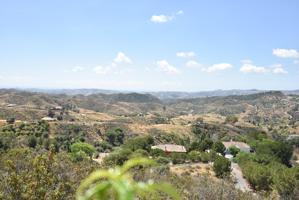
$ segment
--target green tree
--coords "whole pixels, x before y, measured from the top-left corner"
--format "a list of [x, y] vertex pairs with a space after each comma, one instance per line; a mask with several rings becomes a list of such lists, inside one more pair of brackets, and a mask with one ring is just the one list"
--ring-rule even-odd
[[103, 163], [104, 165], [109, 167], [112, 166], [121, 165], [130, 158], [130, 156], [132, 153], [133, 152], [129, 149], [125, 148], [122, 148], [109, 154], [109, 156], [105, 157], [103, 161]]
[[121, 146], [119, 145], [123, 144], [124, 140], [124, 135], [125, 137], [123, 130], [118, 128], [113, 131], [109, 131], [105, 133], [105, 136], [108, 142], [114, 146]]
[[235, 158], [236, 156], [240, 151], [240, 149], [234, 146], [233, 146], [229, 148], [229, 151]]
[[32, 148], [35, 148], [37, 144], [37, 140], [35, 136], [29, 136], [28, 139], [28, 146]]
[[173, 152], [175, 153], [171, 153], [170, 155], [171, 161], [172, 159], [173, 164], [180, 164], [185, 163], [185, 161], [187, 157], [188, 156], [184, 153], [179, 153]]
[[91, 160], [92, 158], [92, 156], [95, 151], [95, 148], [91, 145], [87, 143], [79, 142], [72, 144], [71, 147], [71, 152], [74, 154], [78, 154], [79, 152], [82, 156], [82, 152], [83, 152], [90, 157]]
[[274, 188], [276, 189], [281, 196], [282, 198], [287, 199], [291, 198], [295, 198], [294, 193], [295, 189], [299, 187], [299, 180], [297, 176], [299, 175], [299, 167], [296, 168], [298, 169], [291, 168], [279, 169], [279, 171], [276, 171], [276, 172], [273, 179]]
[[189, 159], [194, 162], [198, 162], [201, 161], [201, 153], [198, 151], [194, 151], [194, 150], [188, 153], [188, 159]]
[[218, 141], [214, 143], [212, 148], [214, 148], [212, 149], [216, 151], [216, 152], [221, 154], [224, 155], [225, 153], [226, 148], [225, 147], [221, 141]]
[[163, 150], [159, 149], [151, 149], [150, 154], [151, 156], [156, 157], [160, 157], [158, 156], [165, 157], [166, 155], [166, 154]]
[[131, 149], [133, 151], [137, 151], [135, 150], [141, 149], [145, 150], [149, 152], [151, 149], [151, 147], [154, 143], [154, 139], [150, 136], [138, 136], [134, 138], [132, 138], [127, 140], [125, 144], [125, 147]]
[[257, 154], [264, 154], [275, 159], [276, 158], [282, 163], [286, 165], [289, 165], [289, 162], [293, 153], [293, 147], [290, 145], [286, 143], [278, 141], [274, 141], [269, 139], [265, 139], [257, 143], [257, 144], [255, 148]]
[[217, 177], [223, 177], [221, 178], [228, 176], [230, 174], [231, 168], [231, 162], [227, 159], [221, 156], [217, 156], [213, 164], [213, 168], [215, 173]]
[[203, 140], [199, 140], [192, 143], [191, 144], [190, 150], [191, 148], [191, 150], [204, 151], [210, 149], [211, 149], [212, 145], [213, 147], [213, 142], [212, 140], [208, 138], [204, 138]]

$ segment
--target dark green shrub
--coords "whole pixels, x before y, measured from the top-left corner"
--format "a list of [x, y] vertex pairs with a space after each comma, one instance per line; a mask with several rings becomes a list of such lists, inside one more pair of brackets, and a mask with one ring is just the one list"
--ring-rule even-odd
[[32, 148], [35, 148], [37, 144], [37, 140], [35, 136], [29, 136], [28, 139], [28, 146]]
[[225, 147], [221, 141], [218, 141], [214, 143], [212, 149], [213, 147], [214, 152], [215, 150], [216, 152], [221, 154], [224, 155], [225, 153], [226, 148]]
[[234, 146], [233, 146], [229, 148], [229, 151], [235, 158], [236, 156], [240, 151], [240, 149]]
[[155, 159], [157, 163], [162, 164], [162, 165], [167, 164], [171, 162], [171, 159], [166, 157], [158, 156], [160, 157], [158, 157]]
[[221, 156], [217, 156], [215, 160], [213, 165], [213, 169], [217, 177], [221, 177], [221, 178], [225, 177], [229, 175], [231, 170], [231, 162], [227, 159]]
[[151, 147], [154, 143], [154, 141], [152, 137], [150, 136], [136, 136], [138, 137], [128, 139], [124, 145], [127, 148], [131, 149], [133, 151], [137, 151], [135, 150], [141, 149], [145, 150], [149, 152], [151, 149]]
[[172, 159], [173, 164], [180, 164], [185, 163], [185, 161], [187, 157], [188, 156], [184, 153], [171, 153], [170, 155], [171, 161]]
[[132, 152], [130, 149], [124, 148], [113, 152], [108, 156], [104, 158], [104, 165], [110, 167], [110, 166], [121, 165], [131, 157], [129, 156], [133, 153]]
[[72, 144], [71, 147], [71, 152], [76, 154], [77, 153], [81, 151], [83, 152], [91, 158], [89, 159], [91, 159], [94, 152], [95, 152], [95, 148], [91, 145], [87, 143], [79, 142]]
[[150, 154], [151, 156], [155, 157], [159, 157], [160, 156], [165, 157], [166, 155], [166, 154], [163, 150], [159, 149], [151, 149]]
[[198, 162], [201, 161], [201, 153], [197, 151], [192, 151], [188, 153], [188, 159], [189, 159], [194, 162]]

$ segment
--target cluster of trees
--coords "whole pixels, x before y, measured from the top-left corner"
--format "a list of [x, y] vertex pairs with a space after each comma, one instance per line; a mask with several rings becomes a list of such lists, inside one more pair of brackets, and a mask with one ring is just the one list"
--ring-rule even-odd
[[255, 150], [256, 154], [240, 153], [237, 155], [236, 159], [242, 169], [243, 174], [250, 183], [253, 188], [258, 191], [269, 191], [274, 190], [278, 192], [281, 197], [288, 199], [294, 198], [297, 195], [299, 195], [298, 191], [299, 185], [299, 167], [290, 167], [289, 162], [293, 152], [292, 146], [282, 141], [276, 141], [268, 139], [255, 140], [257, 141], [252, 142], [252, 146]]
[[7, 149], [23, 146], [27, 146], [33, 148], [34, 148], [38, 145], [41, 146], [45, 146], [46, 144], [46, 140], [48, 140], [49, 132], [49, 124], [43, 121], [39, 121], [41, 122], [30, 124], [25, 124], [23, 123], [19, 125], [14, 124], [10, 124], [5, 126], [0, 129], [0, 151], [3, 150], [9, 150]]
[[[163, 164], [167, 164], [171, 162], [174, 164], [182, 164], [187, 162], [202, 162], [206, 163], [211, 162], [216, 162], [214, 169], [218, 177], [222, 177], [226, 176], [230, 174], [230, 161], [223, 157], [225, 150], [224, 145], [219, 141], [214, 142], [206, 137], [201, 141], [192, 143], [189, 153], [172, 153], [166, 154], [163, 150], [157, 149], [151, 149], [151, 146], [154, 145], [154, 138], [150, 136], [136, 136], [138, 137], [131, 138], [125, 141], [124, 144], [114, 151], [107, 157], [105, 157], [104, 161], [104, 165], [108, 166], [121, 165], [126, 161], [131, 158], [142, 157], [146, 157], [151, 156], [158, 163]], [[209, 151], [204, 151], [209, 149]]]
[[14, 200], [17, 199], [30, 199], [34, 200], [43, 199], [63, 199], [70, 200], [75, 198], [76, 189], [84, 178], [97, 167], [96, 163], [92, 163], [88, 160], [84, 160], [81, 162], [73, 162], [69, 154], [62, 152], [56, 153], [52, 151], [44, 152], [39, 152], [27, 147], [25, 148], [16, 148], [10, 149], [6, 152], [0, 153], [0, 199]]
[[[104, 159], [104, 166], [109, 167], [122, 164], [132, 158], [147, 157], [151, 156], [154, 160], [162, 165], [157, 168], [158, 172], [150, 175], [155, 177], [151, 177], [158, 181], [162, 181], [161, 177], [167, 182], [172, 182], [179, 189], [182, 196], [188, 199], [197, 199], [195, 188], [186, 185], [187, 177], [178, 177], [170, 173], [165, 164], [170, 162], [177, 163], [185, 163], [186, 161], [203, 162], [213, 161], [215, 164], [213, 168], [217, 176], [224, 177], [228, 175], [230, 170], [230, 162], [218, 154], [223, 154], [224, 148], [221, 142], [214, 142], [208, 137], [204, 137], [199, 133], [196, 140], [191, 146], [195, 147], [188, 154], [178, 153], [167, 154], [161, 150], [152, 150], [151, 147], [154, 143], [154, 137], [148, 136], [142, 136], [126, 139], [124, 131], [120, 129], [116, 129], [108, 131], [102, 135], [103, 141], [92, 143], [85, 131], [81, 126], [75, 125], [65, 125], [60, 127], [59, 125], [50, 131], [49, 123], [43, 122], [28, 124], [14, 124], [1, 127], [0, 132], [0, 177], [2, 181], [0, 184], [0, 199], [74, 199], [75, 191], [81, 181], [85, 176], [99, 166], [94, 162], [89, 161], [96, 152], [114, 151], [109, 156]], [[188, 147], [190, 143], [188, 139], [184, 140], [173, 135], [168, 136], [161, 134], [161, 140], [171, 143], [184, 144]], [[134, 172], [134, 176], [145, 178], [144, 169], [139, 169]], [[209, 193], [216, 195], [219, 188], [225, 185], [215, 185], [215, 188], [210, 188]], [[147, 196], [143, 199], [155, 199], [151, 196]], [[238, 198], [242, 200], [241, 195], [235, 193]], [[189, 182], [194, 179], [188, 177]], [[204, 151], [210, 148], [210, 152]], [[211, 181], [210, 185], [216, 184]], [[155, 176], [158, 175], [164, 174], [164, 176]], [[201, 190], [206, 190], [202, 186]]]

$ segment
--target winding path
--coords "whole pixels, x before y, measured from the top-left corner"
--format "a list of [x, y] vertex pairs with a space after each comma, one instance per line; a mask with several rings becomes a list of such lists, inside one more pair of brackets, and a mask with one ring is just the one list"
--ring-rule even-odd
[[236, 163], [232, 163], [231, 168], [232, 168], [232, 172], [231, 173], [234, 178], [235, 178], [236, 182], [235, 184], [236, 188], [237, 188], [245, 192], [249, 191], [253, 191], [252, 190], [249, 186], [249, 184], [245, 178], [244, 179], [243, 174], [238, 164]]

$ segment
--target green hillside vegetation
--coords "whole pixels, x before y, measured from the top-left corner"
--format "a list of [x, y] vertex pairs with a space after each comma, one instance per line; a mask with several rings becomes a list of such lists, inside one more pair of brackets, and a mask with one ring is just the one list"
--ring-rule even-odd
[[[299, 111], [298, 96], [290, 96], [276, 92], [238, 96], [214, 97], [189, 99], [178, 99], [171, 101], [162, 101], [151, 95], [131, 93], [127, 94], [60, 95], [53, 95], [12, 90], [0, 90], [0, 179], [0, 199], [74, 199], [80, 183], [94, 171], [100, 169], [106, 172], [111, 168], [119, 169], [120, 166], [133, 159], [144, 158], [154, 161], [156, 165], [148, 167], [136, 166], [129, 171], [131, 183], [139, 182], [146, 183], [151, 180], [158, 184], [167, 182], [172, 185], [182, 199], [269, 199], [276, 195], [282, 199], [295, 199], [298, 195], [299, 170], [295, 163], [297, 157], [293, 154], [299, 146], [298, 138], [288, 139], [288, 135], [297, 133], [299, 124], [295, 114]], [[229, 160], [223, 157], [227, 150], [222, 142], [231, 140], [245, 142], [252, 147], [253, 153], [245, 153], [233, 146], [229, 149], [256, 195], [235, 189], [235, 184], [231, 174], [233, 166]], [[175, 144], [185, 146], [187, 153], [168, 153], [150, 147], [159, 144]], [[50, 115], [60, 120], [51, 122], [41, 121], [41, 117]], [[173, 171], [171, 166], [181, 166], [185, 172], [179, 173]], [[156, 195], [149, 193], [139, 199], [156, 199]], [[110, 184], [109, 195], [116, 191]], [[125, 182], [127, 176], [119, 176], [120, 180]], [[159, 198], [164, 199], [168, 196], [163, 193]], [[195, 169], [189, 166], [203, 164]], [[134, 196], [141, 195], [137, 192], [133, 192]], [[102, 181], [96, 181], [101, 185]]]

